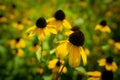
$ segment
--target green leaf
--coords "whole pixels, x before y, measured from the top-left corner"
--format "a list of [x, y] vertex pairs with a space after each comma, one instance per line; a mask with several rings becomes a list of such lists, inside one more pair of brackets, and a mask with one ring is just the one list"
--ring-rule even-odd
[[41, 48], [39, 48], [36, 52], [36, 56], [39, 62], [41, 59]]
[[43, 79], [46, 80], [52, 80], [52, 76], [43, 76]]
[[86, 72], [85, 68], [80, 66], [80, 67], [75, 68], [76, 70], [84, 74], [86, 74]]

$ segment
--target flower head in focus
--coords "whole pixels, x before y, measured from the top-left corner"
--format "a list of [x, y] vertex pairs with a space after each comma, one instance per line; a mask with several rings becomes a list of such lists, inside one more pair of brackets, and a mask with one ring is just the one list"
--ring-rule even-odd
[[70, 29], [71, 27], [71, 26], [67, 20], [65, 18], [65, 13], [61, 10], [57, 10], [59, 11], [55, 11], [57, 12], [55, 13], [53, 18], [50, 18], [47, 20], [48, 24], [54, 25], [57, 31], [62, 31], [64, 27], [65, 28]]
[[110, 34], [111, 31], [108, 25], [107, 26], [107, 22], [104, 20], [102, 21], [98, 24], [96, 25], [95, 30], [98, 30], [102, 32], [109, 32]]
[[84, 64], [85, 66], [87, 63], [87, 56], [84, 51], [82, 47], [84, 43], [85, 38], [84, 40], [84, 35], [81, 31], [77, 31], [75, 32], [70, 35], [68, 40], [60, 41], [60, 42], [56, 50], [56, 56], [61, 59], [63, 59], [68, 53], [69, 55], [68, 59], [69, 57], [69, 64], [71, 67], [75, 67], [79, 66], [81, 60], [81, 56]]
[[29, 36], [31, 37], [32, 36], [36, 34], [37, 34], [39, 40], [42, 41], [43, 41], [48, 34], [49, 37], [50, 33], [56, 34], [57, 33], [55, 29], [50, 25], [48, 25], [45, 19], [46, 18], [40, 17], [36, 22], [36, 26], [34, 26], [28, 29], [27, 31], [31, 31]]

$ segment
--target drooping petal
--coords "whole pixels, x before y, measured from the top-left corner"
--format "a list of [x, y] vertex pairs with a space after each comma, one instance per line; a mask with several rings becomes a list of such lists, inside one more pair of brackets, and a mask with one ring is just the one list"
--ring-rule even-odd
[[105, 66], [106, 70], [110, 70], [108, 71], [112, 70], [112, 65], [110, 65], [106, 64]]
[[68, 29], [72, 28], [71, 27], [70, 23], [66, 20], [64, 20], [63, 23], [64, 27]]
[[83, 64], [86, 65], [87, 63], [87, 56], [84, 51], [82, 47], [79, 47], [81, 58], [82, 56]]
[[37, 33], [38, 28], [36, 27], [30, 32], [29, 37], [33, 37], [31, 36], [35, 35], [36, 31]]
[[62, 42], [61, 45], [60, 43], [56, 49], [56, 56], [61, 59], [62, 59], [68, 54], [67, 47], [67, 42], [65, 41], [66, 42]]
[[56, 62], [57, 64], [58, 59], [54, 59], [50, 61], [49, 60], [48, 67], [50, 69], [52, 69], [56, 67]]
[[98, 59], [99, 66], [105, 66], [106, 64], [106, 59], [104, 58], [99, 60]]
[[38, 33], [38, 38], [41, 42], [42, 41], [45, 39], [45, 34], [43, 30], [39, 30]]
[[52, 27], [48, 27], [49, 32], [54, 33], [52, 34], [57, 34], [57, 33], [56, 29]]
[[115, 62], [112, 62], [112, 67], [113, 65], [112, 70], [114, 73], [118, 68]]
[[80, 56], [79, 47], [72, 45], [71, 46], [69, 50], [69, 64], [71, 67], [75, 67], [79, 66], [80, 62]]
[[110, 26], [106, 26], [103, 28], [103, 32], [109, 32], [110, 34], [111, 31], [109, 27]]

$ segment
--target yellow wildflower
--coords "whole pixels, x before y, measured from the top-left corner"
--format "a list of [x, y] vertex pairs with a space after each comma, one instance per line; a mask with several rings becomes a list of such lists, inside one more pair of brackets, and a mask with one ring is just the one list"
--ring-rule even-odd
[[82, 59], [85, 66], [87, 63], [87, 56], [84, 51], [82, 47], [82, 46], [84, 43], [84, 36], [82, 32], [81, 31], [77, 31], [73, 33], [69, 36], [69, 40], [67, 40], [61, 41], [59, 45], [56, 50], [56, 56], [61, 59], [63, 59], [69, 52], [69, 64], [71, 67], [75, 67], [79, 66], [81, 58], [82, 56]]
[[47, 20], [48, 24], [53, 25], [55, 25], [57, 31], [62, 31], [63, 30], [63, 26], [68, 29], [72, 28], [71, 27], [71, 26], [67, 20], [65, 19], [65, 15], [63, 11], [62, 10], [58, 10], [55, 14], [54, 17]]
[[96, 25], [95, 30], [98, 30], [102, 32], [111, 32], [111, 31], [108, 25], [107, 26], [107, 22], [104, 20], [99, 23], [101, 24]]
[[36, 34], [37, 34], [39, 40], [42, 41], [44, 40], [47, 35], [50, 35], [50, 33], [56, 34], [57, 33], [55, 29], [50, 25], [47, 25], [47, 24], [46, 20], [42, 17], [40, 17], [36, 22], [36, 26], [34, 26], [28, 29], [28, 31], [31, 31], [29, 35], [30, 37]]
[[116, 63], [114, 62], [112, 57], [108, 57], [106, 58], [105, 58], [98, 60], [99, 66], [105, 66], [106, 70], [110, 70], [108, 71], [112, 70], [114, 73], [117, 69], [118, 68]]

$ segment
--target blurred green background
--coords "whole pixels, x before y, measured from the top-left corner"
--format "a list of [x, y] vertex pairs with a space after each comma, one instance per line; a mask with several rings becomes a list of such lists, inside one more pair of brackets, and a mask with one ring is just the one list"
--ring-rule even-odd
[[[59, 9], [63, 10], [66, 16], [66, 18], [70, 23], [73, 26], [79, 26], [81, 31], [84, 33], [85, 37], [85, 43], [83, 47], [86, 49], [88, 49], [90, 53], [88, 57], [88, 62], [86, 66], [81, 65], [80, 71], [86, 73], [84, 72], [100, 70], [102, 69], [98, 66], [97, 60], [103, 58], [107, 56], [112, 56], [117, 64], [118, 65], [118, 69], [114, 74], [114, 80], [120, 80], [120, 48], [116, 49], [115, 45], [114, 47], [115, 42], [116, 42], [120, 42], [120, 0], [0, 0], [0, 80], [51, 80], [51, 72], [52, 71], [47, 68], [47, 63], [46, 58], [48, 61], [54, 58], [55, 58], [54, 50], [53, 53], [48, 56], [46, 56], [47, 52], [51, 51], [51, 47], [49, 43], [52, 38], [52, 35], [51, 37], [46, 39], [43, 44], [44, 54], [43, 62], [39, 62], [37, 59], [36, 55], [36, 51], [31, 51], [30, 48], [34, 42], [40, 43], [39, 42], [34, 36], [31, 40], [27, 36], [26, 30], [30, 27], [34, 26], [37, 19], [42, 16], [46, 19], [53, 17], [54, 13]], [[11, 40], [16, 40], [16, 38], [20, 38], [24, 39], [25, 43], [25, 47], [20, 48], [24, 51], [17, 54], [15, 54], [19, 51], [17, 51], [11, 47]], [[111, 29], [111, 33], [103, 33], [94, 30], [96, 25], [102, 20], [106, 20], [108, 25]], [[68, 71], [66, 74], [62, 74], [61, 76], [61, 80], [76, 80], [76, 75], [78, 71], [72, 68], [67, 65]], [[58, 35], [59, 40], [65, 39], [67, 38], [62, 35]], [[85, 77], [83, 73], [82, 78], [77, 80], [86, 80], [87, 80], [86, 75]], [[113, 44], [110, 44], [110, 40], [114, 42]], [[56, 47], [56, 44], [52, 44], [55, 45]]]

